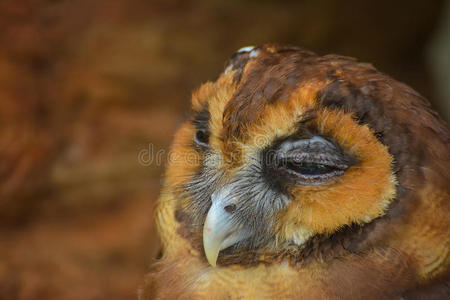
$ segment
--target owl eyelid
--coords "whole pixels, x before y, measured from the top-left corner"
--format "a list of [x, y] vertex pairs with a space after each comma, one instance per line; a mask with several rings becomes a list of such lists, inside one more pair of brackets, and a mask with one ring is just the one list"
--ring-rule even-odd
[[308, 139], [301, 139], [293, 141], [289, 140], [282, 143], [279, 149], [285, 152], [299, 148], [305, 147], [309, 147], [314, 144], [321, 145], [328, 148], [335, 149], [337, 150], [336, 146], [332, 143], [324, 138], [319, 136], [313, 136], [312, 138]]
[[[290, 170], [296, 172], [300, 174], [303, 174], [301, 170], [303, 169], [305, 170], [310, 169], [316, 169], [321, 170], [321, 174], [330, 173], [339, 173], [345, 171], [346, 168], [342, 166], [337, 166], [330, 164], [326, 164], [319, 162], [303, 161], [305, 162], [296, 162], [291, 160], [287, 160], [286, 164], [283, 166]], [[309, 176], [313, 176], [313, 174], [306, 174]]]
[[283, 164], [277, 166], [278, 173], [282, 175], [289, 183], [296, 185], [315, 186], [323, 184], [328, 182], [332, 179], [339, 176], [343, 175], [347, 169], [341, 168], [343, 169], [330, 165], [326, 165], [319, 163], [314, 162], [292, 163], [289, 160], [287, 163]]
[[289, 140], [283, 142], [277, 150], [272, 162], [276, 169], [282, 174], [294, 179], [294, 182], [304, 185], [316, 185], [335, 177], [342, 175], [352, 164], [350, 158], [331, 142], [322, 137], [315, 136], [309, 139]]
[[316, 160], [308, 158], [309, 159], [301, 160], [293, 159], [289, 158], [285, 158], [280, 161], [277, 165], [278, 168], [283, 168], [291, 172], [297, 173], [303, 176], [314, 178], [319, 177], [326, 174], [334, 174], [336, 175], [341, 174], [349, 167], [342, 163], [336, 163], [332, 161]]
[[281, 160], [284, 160], [289, 163], [298, 165], [305, 164], [310, 164], [323, 165], [323, 166], [340, 170], [346, 170], [350, 165], [342, 158], [340, 156], [329, 153], [316, 153], [300, 152], [298, 153], [293, 153], [293, 155], [284, 156]]

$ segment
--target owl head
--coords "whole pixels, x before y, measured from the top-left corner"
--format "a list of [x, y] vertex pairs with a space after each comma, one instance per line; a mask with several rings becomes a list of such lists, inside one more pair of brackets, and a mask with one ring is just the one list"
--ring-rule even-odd
[[[174, 234], [180, 236], [211, 265], [253, 264], [287, 258], [298, 262], [310, 256], [311, 251], [338, 248], [344, 251], [357, 251], [370, 243], [383, 242], [382, 235], [401, 227], [406, 222], [404, 216], [418, 206], [412, 197], [432, 178], [450, 178], [439, 159], [449, 165], [445, 152], [448, 142], [448, 130], [427, 107], [425, 100], [410, 88], [377, 71], [370, 64], [360, 63], [351, 58], [333, 55], [320, 56], [297, 47], [266, 45], [259, 47], [245, 47], [235, 53], [217, 81], [204, 83], [192, 96], [192, 116], [177, 132], [173, 144], [163, 192], [171, 195], [160, 199], [170, 202], [177, 225], [174, 232], [160, 225], [164, 247], [169, 248]], [[168, 215], [159, 214], [159, 223], [163, 224]], [[434, 138], [443, 134], [445, 138]]]

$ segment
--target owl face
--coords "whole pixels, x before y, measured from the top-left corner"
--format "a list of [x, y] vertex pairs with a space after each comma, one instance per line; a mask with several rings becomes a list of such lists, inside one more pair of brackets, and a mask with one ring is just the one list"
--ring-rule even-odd
[[[192, 118], [183, 125], [176, 135], [172, 150], [174, 154], [167, 170], [166, 186], [173, 191], [176, 207], [175, 216], [184, 235], [196, 249], [203, 249], [208, 263], [215, 267], [217, 262], [224, 265], [233, 260], [242, 262], [241, 253], [253, 253], [257, 257], [275, 255], [293, 246], [299, 249], [318, 236], [330, 236], [350, 226], [363, 226], [384, 215], [396, 193], [396, 181], [392, 156], [388, 148], [380, 139], [383, 129], [380, 120], [371, 115], [376, 109], [377, 97], [390, 97], [380, 86], [387, 83], [378, 81], [360, 87], [353, 78], [363, 78], [366, 84], [375, 70], [367, 65], [355, 71], [353, 60], [339, 56], [320, 57], [298, 48], [267, 46], [258, 48], [246, 47], [236, 53], [225, 70], [215, 83], [208, 82], [192, 95]], [[346, 76], [351, 72], [353, 77]]]

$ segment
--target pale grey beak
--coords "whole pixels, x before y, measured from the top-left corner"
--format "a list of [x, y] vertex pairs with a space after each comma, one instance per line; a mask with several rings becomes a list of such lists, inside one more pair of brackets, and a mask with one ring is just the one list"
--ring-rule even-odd
[[211, 195], [212, 204], [209, 210], [204, 224], [203, 233], [203, 244], [206, 257], [211, 266], [216, 267], [217, 259], [220, 251], [229, 247], [249, 237], [250, 235], [249, 231], [234, 222], [233, 214], [237, 204], [237, 199], [230, 194], [232, 190], [230, 186], [226, 186]]

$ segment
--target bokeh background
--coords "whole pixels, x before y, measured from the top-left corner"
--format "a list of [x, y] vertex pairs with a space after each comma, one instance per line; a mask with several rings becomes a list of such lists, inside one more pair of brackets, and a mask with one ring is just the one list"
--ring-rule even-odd
[[79, 0], [75, 1], [37, 0], [0, 0], [0, 299], [136, 299], [136, 291], [159, 248], [153, 221], [154, 204], [159, 192], [164, 166], [153, 161], [139, 162], [139, 152], [167, 150], [174, 131], [186, 117], [191, 91], [205, 81], [215, 79], [232, 53], [243, 46], [272, 42], [288, 43], [302, 46], [321, 54], [336, 53], [355, 57], [374, 64], [379, 69], [412, 86], [431, 101], [433, 106], [448, 120], [449, 115], [450, 4], [444, 1], [362, 1], [358, 0], [336, 1], [178, 0], [151, 1], [129, 0]]

